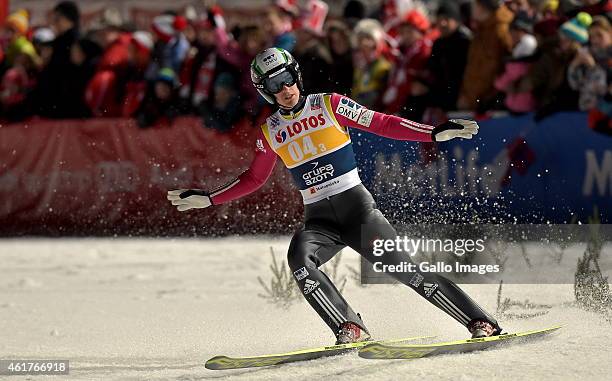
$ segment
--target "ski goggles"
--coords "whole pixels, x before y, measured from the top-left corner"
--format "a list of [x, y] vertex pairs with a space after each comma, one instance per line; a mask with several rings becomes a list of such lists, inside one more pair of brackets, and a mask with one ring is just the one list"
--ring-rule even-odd
[[272, 76], [264, 79], [263, 83], [264, 89], [268, 92], [272, 94], [276, 94], [280, 92], [286, 86], [293, 86], [297, 81], [293, 74], [286, 70], [284, 70], [274, 74]]

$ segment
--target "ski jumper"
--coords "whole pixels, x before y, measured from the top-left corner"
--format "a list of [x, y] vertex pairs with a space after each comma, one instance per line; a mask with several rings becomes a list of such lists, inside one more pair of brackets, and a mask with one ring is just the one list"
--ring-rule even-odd
[[[431, 142], [433, 127], [367, 109], [349, 98], [336, 94], [312, 94], [307, 96], [300, 111], [288, 114], [278, 111], [271, 115], [261, 127], [256, 143], [256, 155], [249, 169], [234, 180], [211, 193], [212, 204], [221, 204], [253, 192], [261, 187], [269, 177], [279, 156], [291, 173], [301, 193], [305, 206], [305, 224], [292, 238], [288, 252], [288, 263], [300, 289], [308, 302], [337, 336], [343, 322], [352, 322], [367, 330], [361, 318], [350, 306], [320, 267], [346, 246], [351, 247], [371, 263], [379, 261], [386, 265], [399, 265], [403, 262], [412, 262], [410, 256], [403, 252], [387, 252], [379, 257], [374, 256], [371, 242], [375, 239], [396, 239], [396, 231], [378, 209], [371, 195], [360, 180], [348, 128], [355, 128], [397, 140]], [[399, 273], [387, 273], [409, 287], [464, 326], [469, 327], [472, 322], [486, 320], [501, 331], [495, 319], [477, 304], [453, 282], [435, 273]]]

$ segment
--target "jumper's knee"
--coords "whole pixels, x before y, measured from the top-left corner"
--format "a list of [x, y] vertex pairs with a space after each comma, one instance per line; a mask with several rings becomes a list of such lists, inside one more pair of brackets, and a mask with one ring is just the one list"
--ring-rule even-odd
[[289, 267], [293, 272], [303, 267], [312, 268], [317, 268], [316, 259], [311, 246], [308, 241], [308, 234], [306, 231], [300, 230], [302, 231], [296, 232], [291, 241], [287, 256]]

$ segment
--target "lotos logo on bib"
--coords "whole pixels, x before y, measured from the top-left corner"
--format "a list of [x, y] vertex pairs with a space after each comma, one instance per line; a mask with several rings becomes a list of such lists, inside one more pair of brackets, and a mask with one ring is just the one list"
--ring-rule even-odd
[[322, 114], [319, 115], [301, 119], [302, 120], [297, 121], [290, 125], [285, 126], [285, 127], [277, 132], [275, 136], [277, 143], [284, 143], [288, 138], [292, 138], [297, 135], [305, 131], [316, 128], [320, 126], [325, 125], [326, 121]]

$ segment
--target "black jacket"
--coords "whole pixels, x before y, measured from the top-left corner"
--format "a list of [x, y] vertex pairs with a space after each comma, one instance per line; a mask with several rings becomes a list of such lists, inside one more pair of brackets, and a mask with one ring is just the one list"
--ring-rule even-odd
[[430, 95], [429, 103], [435, 107], [439, 107], [447, 111], [455, 108], [460, 89], [467, 60], [467, 56], [471, 38], [471, 33], [466, 27], [459, 27], [453, 34], [447, 37], [441, 37], [434, 42], [431, 55], [427, 65], [429, 81]]

